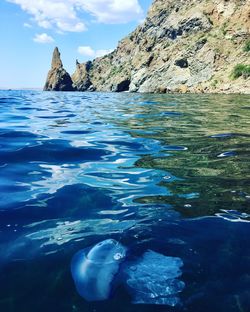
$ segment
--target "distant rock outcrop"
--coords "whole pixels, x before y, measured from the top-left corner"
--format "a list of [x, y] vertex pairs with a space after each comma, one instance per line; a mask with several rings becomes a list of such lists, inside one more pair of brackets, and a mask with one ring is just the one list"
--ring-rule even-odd
[[91, 86], [92, 85], [90, 79], [89, 74], [92, 64], [90, 61], [86, 63], [80, 64], [77, 59], [76, 62], [76, 69], [73, 75], [72, 76], [73, 86], [79, 91], [84, 91], [88, 90]]
[[54, 49], [51, 66], [51, 70], [48, 73], [47, 79], [44, 88], [45, 91], [74, 91], [73, 84], [72, 80], [70, 76], [63, 67], [63, 65], [60, 57], [60, 53], [57, 47]]
[[72, 77], [75, 88], [80, 91], [91, 90], [120, 92], [124, 91], [137, 92], [177, 92], [184, 93], [188, 92], [199, 93], [250, 93], [250, 80], [249, 69], [246, 74], [241, 74], [237, 76], [233, 74], [239, 63], [243, 69], [250, 67], [250, 53], [249, 49], [250, 39], [250, 0], [154, 0], [145, 21], [130, 34], [119, 42], [117, 48], [111, 53], [95, 59], [91, 62], [81, 64], [77, 63], [76, 70]]

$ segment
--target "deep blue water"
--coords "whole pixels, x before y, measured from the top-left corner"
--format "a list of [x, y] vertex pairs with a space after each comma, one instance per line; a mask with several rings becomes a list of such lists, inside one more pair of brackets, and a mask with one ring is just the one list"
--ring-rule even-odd
[[[181, 311], [185, 312], [250, 311], [250, 206], [250, 168], [249, 164], [250, 148], [250, 96], [180, 95], [157, 95], [86, 93], [61, 93], [30, 91], [0, 91], [0, 277], [0, 311], [94, 311]], [[114, 238], [129, 248], [130, 252], [137, 256], [150, 249], [167, 256], [178, 257], [184, 262], [181, 279], [186, 285], [180, 296], [180, 303], [174, 307], [147, 305], [132, 305], [129, 295], [123, 288], [118, 288], [109, 301], [89, 304], [77, 294], [70, 272], [70, 261], [75, 252], [107, 238]]]

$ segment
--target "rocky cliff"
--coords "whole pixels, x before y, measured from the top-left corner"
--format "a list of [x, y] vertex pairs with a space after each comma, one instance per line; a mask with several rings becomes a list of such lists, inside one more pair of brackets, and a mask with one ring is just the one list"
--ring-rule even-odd
[[104, 91], [159, 92], [163, 93], [168, 92], [231, 92], [250, 93], [250, 0], [154, 0], [146, 18], [143, 24], [125, 38], [119, 42], [118, 47], [111, 53], [105, 56], [83, 64], [77, 63], [77, 68], [72, 77], [74, 87], [79, 91], [91, 90]]
[[54, 50], [52, 58], [51, 68], [48, 74], [44, 88], [45, 91], [73, 91], [74, 89], [72, 80], [70, 76], [63, 67], [63, 66], [57, 46]]

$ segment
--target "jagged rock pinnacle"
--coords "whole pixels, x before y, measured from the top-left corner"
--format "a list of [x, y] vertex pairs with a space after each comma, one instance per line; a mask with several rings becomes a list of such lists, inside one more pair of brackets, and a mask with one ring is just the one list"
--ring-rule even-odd
[[47, 79], [44, 87], [44, 91], [73, 91], [74, 89], [72, 80], [70, 76], [63, 67], [63, 65], [60, 57], [60, 53], [57, 47], [56, 46], [53, 53], [51, 65], [51, 69], [48, 73]]
[[53, 54], [51, 66], [52, 70], [54, 68], [62, 68], [63, 66], [60, 56], [60, 51], [59, 53], [58, 47], [55, 47]]

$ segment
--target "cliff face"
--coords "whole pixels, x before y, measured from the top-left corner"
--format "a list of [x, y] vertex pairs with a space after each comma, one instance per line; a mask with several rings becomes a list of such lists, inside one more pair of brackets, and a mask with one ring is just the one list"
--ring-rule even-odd
[[[89, 89], [103, 91], [159, 92], [233, 92], [250, 93], [250, 53], [246, 47], [250, 42], [250, 0], [177, 0], [154, 0], [144, 23], [128, 36], [119, 42], [118, 47], [113, 52], [90, 63], [78, 64], [72, 79], [76, 88], [83, 91]], [[232, 80], [232, 72], [237, 64], [243, 64], [248, 67], [247, 72], [236, 79]]]
[[72, 85], [73, 84], [72, 80], [70, 76], [63, 67], [63, 66], [57, 46], [54, 50], [52, 59], [51, 68], [51, 69], [48, 74], [46, 82], [44, 88], [45, 91], [73, 91], [74, 89]]
[[76, 69], [74, 74], [72, 75], [73, 85], [74, 88], [79, 91], [84, 91], [88, 90], [91, 86], [92, 84], [90, 80], [89, 74], [92, 64], [93, 63], [89, 62], [81, 64], [77, 61], [76, 62]]

